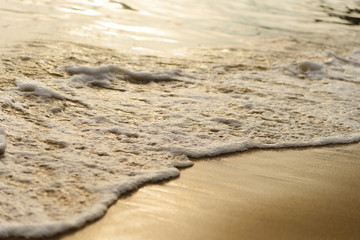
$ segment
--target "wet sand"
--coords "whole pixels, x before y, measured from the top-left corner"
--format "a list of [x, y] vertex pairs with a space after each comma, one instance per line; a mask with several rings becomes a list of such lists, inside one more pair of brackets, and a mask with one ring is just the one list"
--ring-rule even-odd
[[108, 213], [101, 219], [81, 229], [56, 238], [60, 240], [131, 239], [357, 239], [360, 235], [360, 144], [298, 149], [258, 150], [197, 161], [194, 167], [182, 171], [180, 178], [165, 183], [148, 185], [121, 199], [109, 209]]

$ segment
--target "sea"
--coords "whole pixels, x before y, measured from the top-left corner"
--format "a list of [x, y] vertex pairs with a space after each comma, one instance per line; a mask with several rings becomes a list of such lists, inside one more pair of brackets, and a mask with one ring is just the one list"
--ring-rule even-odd
[[104, 215], [109, 206], [125, 193], [135, 190], [145, 184], [178, 177], [181, 168], [193, 166], [194, 159], [255, 149], [318, 146], [329, 144], [351, 143], [360, 141], [360, 0], [200, 0], [196, 1], [182, 0], [0, 0], [0, 238], [21, 237], [46, 237], [79, 227]]

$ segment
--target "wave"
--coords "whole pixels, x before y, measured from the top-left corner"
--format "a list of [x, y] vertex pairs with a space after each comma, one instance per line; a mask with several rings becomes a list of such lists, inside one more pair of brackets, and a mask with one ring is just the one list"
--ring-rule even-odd
[[[29, 79], [21, 78], [4, 83], [1, 90], [1, 119], [3, 127], [0, 132], [0, 144], [2, 168], [0, 173], [3, 180], [0, 184], [1, 212], [0, 237], [44, 237], [81, 226], [103, 215], [108, 207], [125, 192], [132, 191], [146, 183], [177, 177], [180, 168], [194, 165], [190, 158], [212, 156], [258, 148], [272, 148], [318, 146], [328, 144], [356, 142], [360, 140], [359, 95], [357, 91], [359, 80], [358, 51], [346, 58], [332, 54], [321, 63], [309, 60], [292, 63], [284, 62], [280, 64], [264, 65], [259, 62], [239, 64], [235, 62], [242, 51], [207, 50], [198, 60], [171, 58], [166, 59], [144, 56], [136, 65], [126, 57], [113, 58], [110, 64], [68, 66], [69, 57], [49, 75], [54, 77]], [[20, 71], [32, 66], [34, 58], [8, 58], [4, 61]], [[57, 58], [49, 60], [45, 68], [48, 73], [54, 61], [59, 62]], [[215, 62], [213, 56], [217, 56], [219, 60]]]

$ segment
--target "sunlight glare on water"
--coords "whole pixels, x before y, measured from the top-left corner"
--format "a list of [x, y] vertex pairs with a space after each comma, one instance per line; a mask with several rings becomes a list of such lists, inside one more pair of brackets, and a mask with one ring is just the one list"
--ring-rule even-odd
[[[275, 0], [269, 1], [247, 0], [237, 1], [233, 0], [219, 1], [200, 0], [195, 2], [186, 0], [181, 1], [169, 0], [140, 1], [132, 0], [127, 2], [102, 0], [92, 1], [55, 0], [50, 2], [26, 1], [19, 3], [13, 1], [1, 0], [1, 11], [4, 24], [0, 25], [0, 29], [4, 34], [3, 38], [12, 40], [33, 39], [69, 40], [77, 42], [102, 44], [123, 49], [137, 47], [153, 49], [171, 49], [185, 47], [212, 46], [229, 46], [251, 41], [258, 41], [262, 38], [295, 34], [325, 34], [333, 30], [333, 25], [328, 23], [333, 21], [342, 22], [335, 19], [328, 11], [335, 8], [345, 9], [350, 6], [356, 5], [356, 1], [339, 2], [335, 1], [304, 1], [289, 0], [285, 1]], [[343, 26], [340, 32], [347, 28]]]

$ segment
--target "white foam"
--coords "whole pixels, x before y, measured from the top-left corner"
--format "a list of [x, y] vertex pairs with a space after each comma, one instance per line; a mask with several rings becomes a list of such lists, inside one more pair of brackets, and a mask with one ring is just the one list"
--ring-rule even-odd
[[322, 79], [327, 74], [322, 70], [324, 69], [322, 64], [315, 63], [310, 61], [305, 61], [291, 66], [287, 66], [284, 68], [292, 74], [300, 78], [310, 78], [314, 80]]
[[22, 92], [26, 92], [27, 94], [31, 94], [36, 95], [40, 97], [47, 98], [54, 98], [62, 100], [67, 99], [66, 95], [61, 94], [58, 92], [37, 82], [29, 80], [19, 79], [15, 79], [15, 83]]
[[325, 62], [321, 64], [308, 61], [301, 62], [297, 64], [285, 67], [286, 71], [287, 71], [291, 74], [296, 76], [300, 78], [309, 78], [314, 80], [325, 79], [330, 79], [351, 82], [360, 82], [360, 77], [355, 77], [360, 74], [360, 57], [359, 51], [355, 51], [357, 52], [352, 53], [348, 58], [337, 55], [332, 52], [326, 52], [333, 58], [329, 61]]
[[[2, 114], [1, 120], [13, 142], [9, 142], [2, 160], [4, 164], [0, 171], [5, 179], [11, 179], [12, 185], [0, 184], [0, 199], [12, 208], [0, 206], [1, 213], [9, 219], [0, 225], [0, 236], [46, 237], [72, 228], [76, 228], [103, 215], [109, 205], [125, 192], [133, 190], [148, 182], [157, 181], [178, 176], [179, 172], [176, 168], [191, 166], [190, 157], [202, 157], [242, 151], [254, 148], [272, 148], [314, 146], [336, 143], [347, 143], [360, 141], [360, 96], [354, 89], [358, 88], [358, 67], [351, 63], [334, 58], [331, 62], [319, 63], [305, 61], [282, 68], [271, 68], [254, 71], [251, 65], [248, 70], [241, 65], [228, 66], [228, 62], [205, 67], [203, 62], [197, 64], [185, 60], [176, 65], [187, 66], [187, 70], [137, 72], [111, 65], [96, 67], [76, 67], [66, 68], [70, 78], [58, 79], [15, 80], [17, 87], [4, 87], [0, 100], [7, 111]], [[104, 82], [101, 88], [87, 84], [94, 81]], [[88, 104], [92, 108], [77, 104], [74, 99]], [[38, 101], [32, 94], [47, 101]], [[21, 204], [23, 208], [16, 208], [15, 204]], [[152, 69], [151, 64], [144, 69]]]
[[336, 54], [332, 52], [327, 52], [329, 53], [327, 54], [337, 59], [344, 62], [355, 66], [360, 67], [360, 51], [357, 51], [355, 52], [348, 57], [350, 58], [346, 58], [339, 56]]
[[176, 69], [170, 72], [158, 73], [138, 72], [134, 72], [130, 70], [116, 66], [112, 65], [108, 65], [95, 68], [86, 66], [74, 67], [75, 66], [66, 68], [67, 74], [74, 75], [71, 79], [72, 82], [76, 84], [72, 86], [81, 87], [87, 85], [99, 86], [101, 87], [110, 88], [110, 83], [115, 80], [121, 80], [133, 82], [138, 83], [145, 83], [165, 81], [176, 81], [178, 80], [174, 77], [178, 75], [179, 70]]
[[87, 211], [72, 217], [64, 221], [49, 221], [48, 223], [45, 215], [44, 223], [40, 225], [29, 222], [25, 224], [12, 224], [0, 226], [0, 237], [4, 237], [21, 236], [27, 238], [41, 238], [46, 237], [69, 230], [82, 227], [87, 223], [95, 220], [104, 215], [110, 205], [119, 198], [122, 194], [135, 190], [144, 184], [150, 182], [157, 182], [179, 176], [179, 171], [175, 168], [164, 171], [159, 171], [144, 173], [142, 175], [130, 178], [112, 185], [108, 185], [107, 188], [98, 189], [102, 192], [102, 198], [98, 201], [90, 208]]
[[108, 73], [120, 73], [124, 71], [119, 67], [114, 65], [106, 65], [108, 66], [93, 67], [81, 66], [77, 67], [73, 66], [71, 67], [67, 67], [66, 70], [70, 75], [81, 74], [85, 74], [90, 75], [97, 76]]

